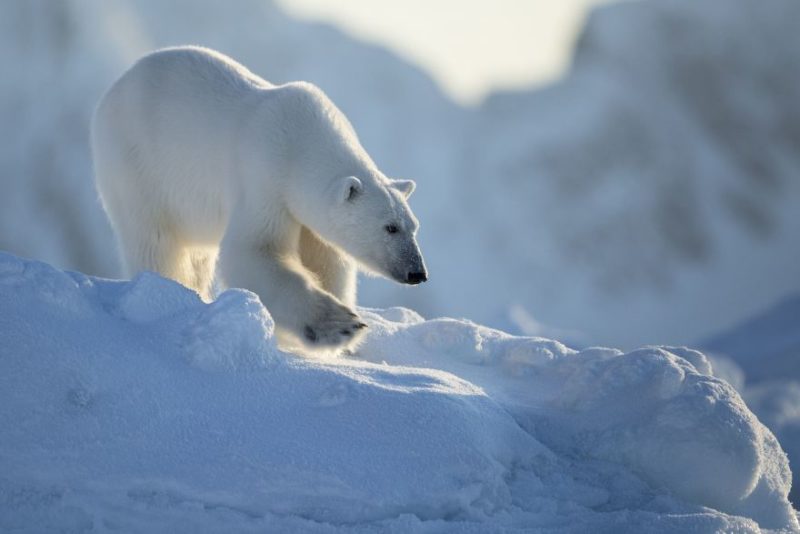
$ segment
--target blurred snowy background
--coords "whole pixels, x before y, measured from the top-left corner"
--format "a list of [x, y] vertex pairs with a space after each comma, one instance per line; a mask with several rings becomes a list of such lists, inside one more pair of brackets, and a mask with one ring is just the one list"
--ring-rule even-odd
[[349, 117], [367, 150], [387, 175], [419, 182], [411, 203], [422, 223], [420, 238], [431, 276], [429, 284], [413, 289], [374, 279], [362, 282], [361, 304], [376, 306], [405, 305], [425, 315], [465, 317], [515, 333], [552, 336], [574, 345], [604, 344], [626, 348], [653, 343], [701, 345], [715, 357], [716, 370], [741, 390], [753, 410], [776, 433], [796, 466], [800, 458], [800, 109], [800, 3], [793, 0], [646, 0], [622, 3], [502, 1], [464, 7], [454, 2], [412, 2], [391, 8], [372, 2], [329, 3], [252, 0], [221, 2], [138, 0], [5, 0], [0, 11], [0, 249], [92, 275], [119, 276], [113, 237], [93, 189], [87, 127], [93, 106], [106, 87], [143, 52], [170, 44], [201, 44], [227, 53], [273, 83], [304, 79], [318, 84]]

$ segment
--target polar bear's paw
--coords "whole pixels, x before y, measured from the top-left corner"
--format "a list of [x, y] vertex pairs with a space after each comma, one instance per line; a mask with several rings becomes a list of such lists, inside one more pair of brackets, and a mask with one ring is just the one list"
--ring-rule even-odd
[[350, 344], [363, 334], [367, 326], [354, 311], [331, 298], [326, 296], [318, 301], [311, 321], [304, 325], [302, 334], [305, 342], [311, 346], [320, 347], [338, 347]]

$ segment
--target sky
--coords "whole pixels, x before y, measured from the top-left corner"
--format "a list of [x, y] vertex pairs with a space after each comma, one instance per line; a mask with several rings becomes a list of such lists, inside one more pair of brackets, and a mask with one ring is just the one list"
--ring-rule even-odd
[[288, 13], [303, 19], [329, 23], [360, 39], [384, 45], [405, 59], [423, 68], [455, 99], [464, 104], [476, 104], [492, 89], [511, 89], [541, 84], [559, 77], [567, 67], [573, 42], [590, 7], [606, 0], [404, 0], [400, 2], [392, 0], [277, 0]]

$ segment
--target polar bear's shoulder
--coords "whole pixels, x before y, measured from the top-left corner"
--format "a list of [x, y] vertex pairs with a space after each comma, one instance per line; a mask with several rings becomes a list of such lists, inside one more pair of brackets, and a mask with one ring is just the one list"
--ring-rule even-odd
[[329, 133], [334, 131], [345, 136], [350, 139], [357, 139], [356, 132], [348, 119], [319, 87], [307, 81], [295, 81], [274, 87], [274, 95], [280, 103], [281, 111], [291, 117], [296, 128], [300, 129], [304, 126]]
[[311, 82], [303, 81], [294, 81], [282, 85], [276, 86], [274, 92], [281, 100], [286, 105], [295, 107], [299, 110], [304, 109], [316, 111], [320, 111], [333, 106], [329, 99], [322, 90]]
[[189, 45], [163, 48], [146, 55], [139, 59], [130, 69], [130, 73], [143, 72], [149, 77], [169, 76], [171, 78], [179, 77], [184, 79], [208, 83], [224, 83], [252, 87], [270, 88], [274, 86], [250, 71], [246, 67], [220, 52], [199, 46]]

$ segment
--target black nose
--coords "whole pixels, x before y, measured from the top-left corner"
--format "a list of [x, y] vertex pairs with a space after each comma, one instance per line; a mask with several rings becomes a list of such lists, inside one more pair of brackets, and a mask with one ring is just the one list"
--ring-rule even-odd
[[427, 281], [427, 275], [424, 271], [422, 272], [412, 272], [407, 274], [406, 283], [414, 285]]

